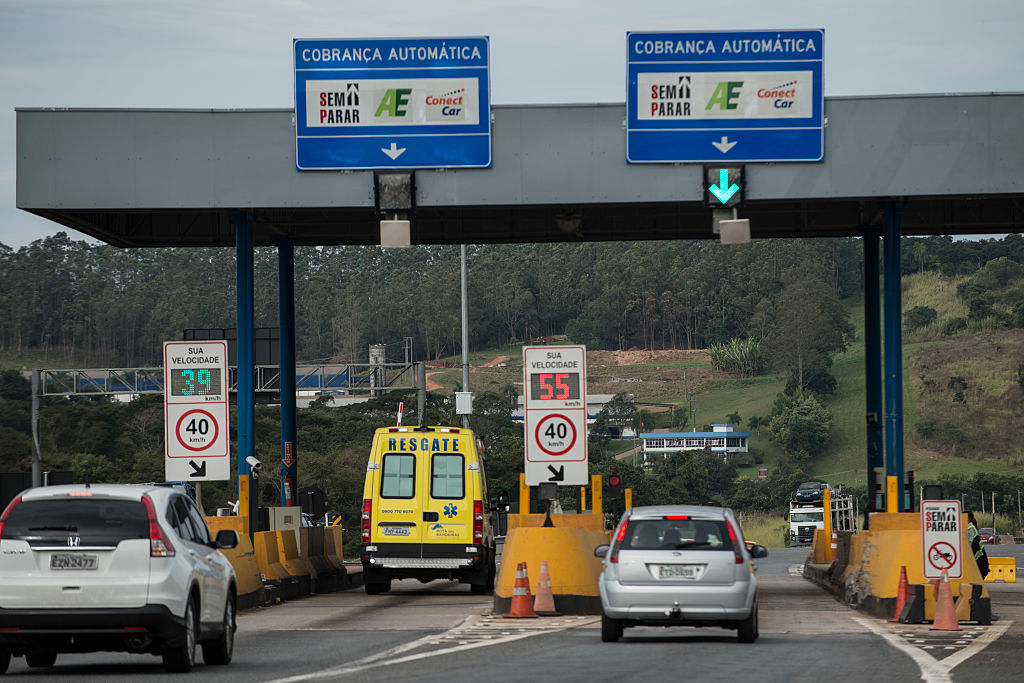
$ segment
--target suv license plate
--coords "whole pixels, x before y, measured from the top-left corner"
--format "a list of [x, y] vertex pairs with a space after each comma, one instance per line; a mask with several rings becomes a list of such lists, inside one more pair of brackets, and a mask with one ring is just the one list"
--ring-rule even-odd
[[53, 554], [50, 559], [50, 570], [93, 570], [97, 569], [97, 555], [70, 554]]
[[696, 578], [698, 574], [698, 569], [697, 565], [659, 565], [658, 570], [658, 577], [663, 579], [666, 578], [685, 578], [689, 579]]
[[382, 532], [383, 535], [400, 536], [406, 536], [410, 535], [409, 527], [383, 527]]

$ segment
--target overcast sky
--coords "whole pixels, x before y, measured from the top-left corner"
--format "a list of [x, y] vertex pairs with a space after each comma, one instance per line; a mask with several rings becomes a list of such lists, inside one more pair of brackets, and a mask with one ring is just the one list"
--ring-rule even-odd
[[[490, 36], [492, 104], [625, 102], [625, 33], [631, 30], [825, 29], [825, 96], [917, 93], [1024, 92], [1024, 3], [1019, 0], [722, 0], [697, 3], [690, 0], [389, 0], [376, 2], [335, 0], [0, 0], [0, 243], [17, 248], [64, 228], [15, 208], [15, 107], [293, 108], [292, 38]], [[70, 230], [76, 240], [85, 236]]]

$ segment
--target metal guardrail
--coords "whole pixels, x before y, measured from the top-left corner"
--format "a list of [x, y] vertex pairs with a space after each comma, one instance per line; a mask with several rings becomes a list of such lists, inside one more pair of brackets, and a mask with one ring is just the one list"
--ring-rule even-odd
[[[417, 388], [412, 363], [386, 363], [382, 364], [324, 364], [296, 366], [296, 391], [310, 392], [365, 393], [381, 390], [409, 390]], [[88, 369], [53, 369], [40, 371], [42, 396], [144, 394], [164, 392], [164, 370], [161, 366], [136, 368]], [[256, 393], [280, 393], [280, 366], [274, 365], [254, 367], [254, 387]], [[229, 392], [237, 392], [237, 366], [229, 366], [228, 371]]]

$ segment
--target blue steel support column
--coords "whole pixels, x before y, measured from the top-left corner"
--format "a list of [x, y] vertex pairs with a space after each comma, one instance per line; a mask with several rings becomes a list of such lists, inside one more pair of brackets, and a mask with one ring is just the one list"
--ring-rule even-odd
[[886, 448], [886, 476], [897, 476], [897, 499], [896, 510], [902, 512], [905, 506], [903, 492], [904, 476], [903, 422], [902, 341], [901, 317], [902, 313], [901, 290], [901, 222], [902, 204], [890, 199], [884, 202], [884, 293], [885, 394], [886, 414], [885, 434]]
[[250, 534], [257, 530], [258, 489], [247, 459], [254, 456], [254, 406], [255, 402], [254, 381], [254, 309], [253, 222], [252, 213], [233, 215], [236, 233], [237, 333], [237, 463], [240, 486], [243, 481], [249, 486], [246, 492], [239, 491], [240, 501], [248, 501], [247, 509], [239, 509], [239, 515], [248, 516]]
[[873, 489], [875, 469], [885, 467], [884, 450], [883, 399], [882, 380], [881, 295], [879, 285], [879, 234], [877, 230], [871, 230], [864, 233], [863, 242], [865, 283], [864, 287], [865, 363], [865, 381], [867, 428], [867, 460], [868, 510], [884, 509], [883, 501], [878, 500]]
[[294, 506], [296, 502], [297, 470], [296, 385], [294, 311], [294, 244], [292, 240], [279, 240], [278, 245], [279, 274], [280, 377], [281, 425], [281, 488], [282, 492], [281, 501], [282, 506]]

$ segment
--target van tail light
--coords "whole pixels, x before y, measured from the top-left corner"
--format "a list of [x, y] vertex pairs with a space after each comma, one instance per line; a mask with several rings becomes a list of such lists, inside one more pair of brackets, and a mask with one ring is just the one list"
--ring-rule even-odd
[[364, 499], [363, 501], [361, 517], [361, 543], [370, 543], [371, 531], [372, 505], [372, 499]]
[[484, 517], [483, 504], [481, 500], [474, 500], [473, 507], [473, 544], [483, 544], [483, 525]]
[[731, 522], [727, 519], [726, 521], [728, 533], [735, 553], [735, 564], [744, 564], [743, 550], [739, 541], [738, 536]]
[[142, 501], [146, 507], [149, 525], [150, 553], [151, 557], [173, 557], [176, 553], [173, 545], [158, 523], [157, 517], [154, 504], [148, 495], [143, 495]]
[[14, 507], [21, 502], [22, 497], [19, 495], [12, 500], [5, 509], [0, 517], [0, 538], [2, 538], [4, 524]]
[[619, 550], [626, 536], [629, 519], [627, 515], [621, 522], [614, 539], [608, 559], [612, 563], [618, 563], [618, 556]]

